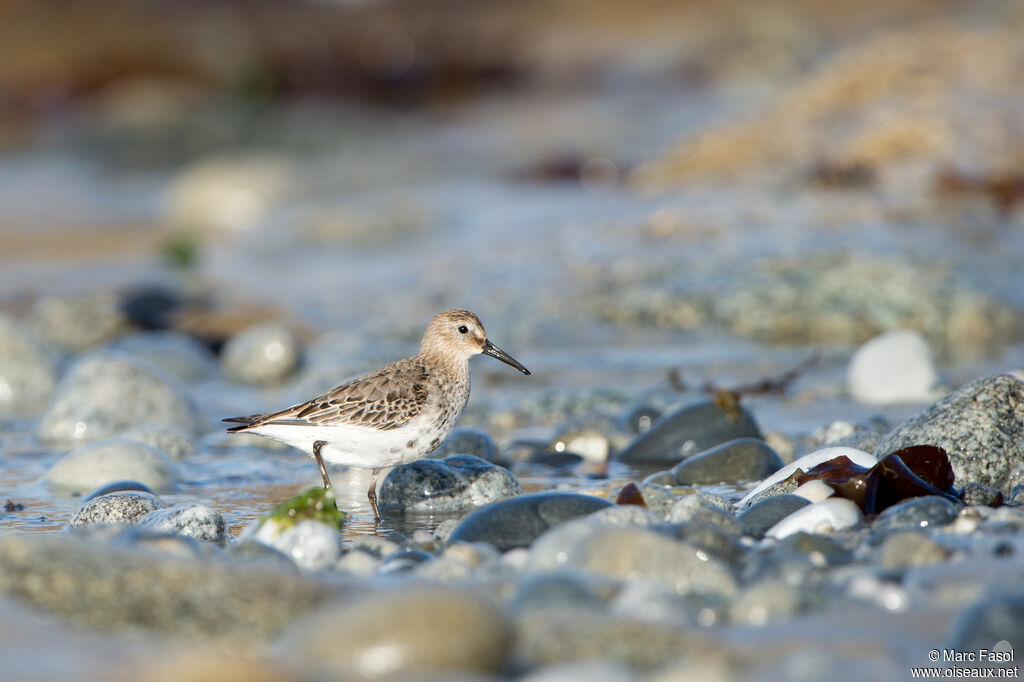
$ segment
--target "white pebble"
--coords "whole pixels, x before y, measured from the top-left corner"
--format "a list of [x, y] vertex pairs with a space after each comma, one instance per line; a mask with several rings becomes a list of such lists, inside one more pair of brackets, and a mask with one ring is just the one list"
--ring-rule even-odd
[[794, 491], [793, 494], [804, 498], [814, 503], [821, 501], [830, 497], [834, 494], [834, 490], [827, 484], [820, 480], [812, 480], [803, 484]]
[[847, 368], [847, 384], [850, 395], [858, 402], [869, 404], [883, 404], [925, 402], [932, 400], [931, 391], [937, 380], [937, 374], [928, 343], [919, 333], [908, 330], [896, 330], [884, 333], [868, 341], [855, 351]]
[[797, 532], [818, 533], [844, 529], [856, 525], [863, 517], [862, 512], [856, 504], [845, 498], [832, 497], [825, 500], [804, 507], [784, 518], [776, 524], [767, 532], [766, 536], [780, 539]]
[[877, 460], [873, 455], [858, 449], [849, 447], [828, 447], [806, 455], [777, 471], [763, 481], [746, 495], [736, 506], [744, 507], [755, 497], [771, 486], [786, 479], [798, 470], [805, 472], [821, 463], [843, 456], [847, 457], [855, 464], [869, 468], [877, 464]]

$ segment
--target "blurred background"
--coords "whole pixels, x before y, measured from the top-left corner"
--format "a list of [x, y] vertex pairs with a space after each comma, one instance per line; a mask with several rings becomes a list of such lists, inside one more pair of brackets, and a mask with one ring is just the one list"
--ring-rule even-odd
[[[298, 359], [252, 394], [217, 388], [199, 396], [211, 418], [279, 406], [413, 349], [427, 320], [440, 309], [465, 306], [481, 315], [493, 340], [535, 371], [527, 384], [497, 363], [476, 364], [488, 390], [475, 393], [468, 421], [497, 431], [548, 425], [606, 404], [624, 405], [651, 387], [750, 381], [819, 358], [790, 395], [788, 422], [765, 406], [762, 419], [799, 430], [826, 422], [821, 403], [846, 400], [840, 376], [851, 349], [882, 331], [901, 328], [921, 332], [950, 383], [1024, 363], [1019, 312], [1024, 306], [1024, 5], [1014, 0], [863, 0], [825, 4], [811, 0], [466, 1], [374, 0], [297, 1], [9, 0], [0, 5], [0, 310], [70, 358], [134, 330], [177, 330], [219, 352], [227, 340], [255, 324], [277, 322], [294, 336]], [[5, 413], [36, 413], [49, 396], [6, 391]]]

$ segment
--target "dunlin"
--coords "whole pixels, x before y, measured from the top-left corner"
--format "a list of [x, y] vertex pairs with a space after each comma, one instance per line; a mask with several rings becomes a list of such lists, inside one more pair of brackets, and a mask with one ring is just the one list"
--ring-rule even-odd
[[529, 375], [529, 370], [489, 341], [480, 319], [470, 311], [451, 309], [437, 314], [428, 325], [417, 355], [388, 364], [375, 372], [343, 384], [323, 395], [281, 411], [226, 419], [241, 426], [230, 428], [228, 432], [250, 432], [280, 441], [311, 453], [318, 464], [325, 489], [332, 487], [324, 462], [372, 469], [368, 498], [376, 520], [381, 521], [376, 499], [376, 480], [381, 469], [411, 462], [434, 451], [453, 429], [468, 400], [470, 389], [470, 358], [481, 353], [489, 355]]

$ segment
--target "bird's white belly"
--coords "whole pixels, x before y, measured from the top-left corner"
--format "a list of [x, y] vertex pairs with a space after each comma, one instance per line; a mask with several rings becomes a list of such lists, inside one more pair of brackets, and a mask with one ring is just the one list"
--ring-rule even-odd
[[451, 431], [450, 427], [442, 431], [431, 421], [418, 418], [397, 429], [382, 430], [353, 426], [322, 426], [266, 425], [249, 431], [285, 443], [304, 451], [311, 458], [315, 441], [324, 441], [328, 443], [320, 451], [325, 462], [365, 468], [383, 468], [409, 463], [430, 453]]

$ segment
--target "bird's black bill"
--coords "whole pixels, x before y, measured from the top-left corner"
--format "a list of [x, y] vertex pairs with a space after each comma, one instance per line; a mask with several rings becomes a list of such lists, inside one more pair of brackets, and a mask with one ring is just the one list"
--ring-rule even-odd
[[486, 339], [482, 352], [507, 364], [517, 369], [525, 375], [531, 375], [529, 370], [511, 356]]

